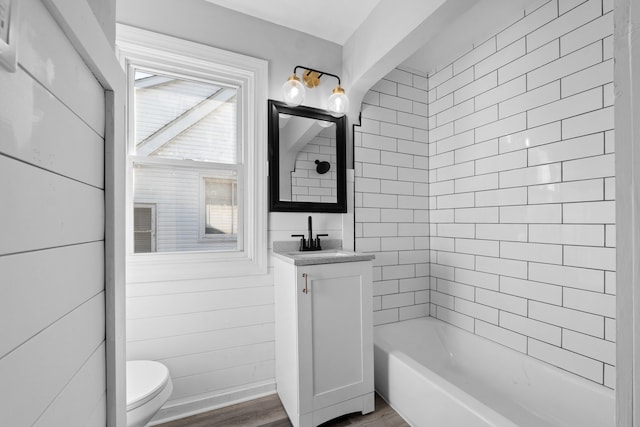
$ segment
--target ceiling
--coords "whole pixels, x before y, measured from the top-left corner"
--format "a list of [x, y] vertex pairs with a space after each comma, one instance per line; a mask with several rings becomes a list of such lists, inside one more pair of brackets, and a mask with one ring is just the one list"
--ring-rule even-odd
[[[486, 39], [495, 33], [496, 29], [520, 16], [524, 7], [533, 7], [543, 0], [462, 0], [451, 3], [456, 11], [453, 16], [439, 15], [434, 17], [431, 27], [438, 28], [435, 33], [425, 39], [425, 44], [415, 52], [407, 52], [407, 57], [401, 62], [404, 66], [420, 72], [431, 73], [438, 67], [451, 61], [471, 48], [475, 43]], [[298, 0], [204, 0], [226, 8], [336, 43], [343, 46], [382, 1], [380, 0], [324, 0], [316, 5]], [[398, 5], [402, 5], [403, 0], [398, 0]]]
[[255, 0], [205, 0], [229, 9], [312, 35], [338, 44], [343, 45], [373, 10], [381, 0], [324, 0], [319, 3], [310, 3], [297, 0], [271, 0], [267, 1]]

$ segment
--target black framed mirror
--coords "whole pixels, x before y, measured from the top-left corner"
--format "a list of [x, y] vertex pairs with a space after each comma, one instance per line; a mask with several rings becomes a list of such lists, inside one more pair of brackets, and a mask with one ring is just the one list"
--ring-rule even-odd
[[269, 118], [268, 139], [269, 161], [269, 199], [270, 211], [289, 212], [324, 212], [343, 213], [347, 212], [346, 195], [346, 117], [335, 117], [324, 110], [303, 106], [292, 107], [279, 101], [269, 100]]

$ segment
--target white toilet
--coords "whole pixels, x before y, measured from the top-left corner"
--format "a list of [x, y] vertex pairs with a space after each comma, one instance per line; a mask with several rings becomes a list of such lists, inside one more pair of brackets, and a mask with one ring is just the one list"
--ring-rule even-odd
[[145, 427], [171, 395], [173, 387], [169, 372], [166, 366], [158, 362], [146, 360], [126, 361], [126, 391], [127, 413], [127, 427]]

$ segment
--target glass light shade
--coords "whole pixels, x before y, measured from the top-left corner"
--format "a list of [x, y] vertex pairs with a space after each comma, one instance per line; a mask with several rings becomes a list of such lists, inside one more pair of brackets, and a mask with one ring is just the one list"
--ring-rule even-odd
[[349, 100], [344, 91], [344, 89], [338, 86], [333, 90], [333, 94], [328, 98], [327, 108], [334, 117], [340, 117], [344, 115], [348, 110], [349, 104]]
[[305, 89], [299, 78], [294, 74], [287, 80], [282, 87], [282, 95], [283, 101], [289, 105], [294, 106], [298, 106], [303, 102], [305, 94]]
[[322, 128], [327, 128], [332, 126], [336, 123], [329, 121], [319, 120], [318, 123]]

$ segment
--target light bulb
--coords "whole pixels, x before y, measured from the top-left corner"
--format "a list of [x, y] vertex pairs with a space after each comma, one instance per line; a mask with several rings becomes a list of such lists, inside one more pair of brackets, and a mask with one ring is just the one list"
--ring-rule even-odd
[[334, 117], [340, 117], [344, 115], [347, 111], [349, 106], [349, 99], [345, 94], [344, 89], [338, 86], [333, 89], [332, 95], [328, 98], [327, 108], [331, 113]]
[[305, 94], [305, 90], [299, 78], [293, 73], [287, 80], [282, 87], [282, 95], [284, 102], [291, 106], [298, 106], [303, 102]]

